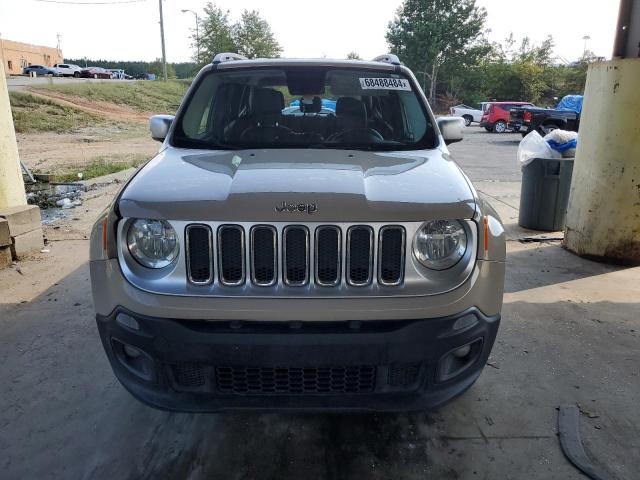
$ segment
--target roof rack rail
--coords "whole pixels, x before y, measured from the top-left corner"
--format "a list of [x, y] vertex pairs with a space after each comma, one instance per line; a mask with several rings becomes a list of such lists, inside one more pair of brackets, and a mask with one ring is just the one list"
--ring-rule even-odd
[[229, 61], [244, 60], [248, 60], [248, 58], [242, 55], [236, 53], [228, 52], [223, 53], [219, 53], [214, 56], [212, 63], [217, 64]]
[[375, 57], [372, 61], [377, 62], [389, 63], [395, 65], [401, 65], [401, 63], [397, 55], [388, 53], [390, 54], [386, 54]]

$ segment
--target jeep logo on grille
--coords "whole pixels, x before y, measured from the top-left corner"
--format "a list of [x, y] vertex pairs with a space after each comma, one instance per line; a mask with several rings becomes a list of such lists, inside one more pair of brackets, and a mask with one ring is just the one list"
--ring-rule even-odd
[[300, 204], [293, 203], [289, 203], [284, 201], [277, 205], [276, 204], [275, 210], [278, 212], [286, 212], [290, 213], [301, 212], [306, 213], [311, 215], [317, 211], [317, 207], [316, 203], [298, 203]]

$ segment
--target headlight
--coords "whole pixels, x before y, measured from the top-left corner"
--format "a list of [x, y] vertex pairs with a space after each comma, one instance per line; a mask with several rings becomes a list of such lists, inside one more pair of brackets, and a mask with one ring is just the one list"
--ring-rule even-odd
[[132, 256], [142, 265], [149, 268], [162, 268], [168, 265], [177, 257], [179, 250], [179, 243], [175, 230], [167, 221], [163, 220], [138, 219], [130, 224], [127, 234], [127, 242], [128, 248]]
[[413, 247], [414, 255], [421, 264], [428, 268], [438, 270], [443, 270], [454, 266], [463, 256], [466, 250], [468, 241], [465, 229], [461, 222], [454, 220], [438, 220], [427, 222], [421, 226], [414, 238]]

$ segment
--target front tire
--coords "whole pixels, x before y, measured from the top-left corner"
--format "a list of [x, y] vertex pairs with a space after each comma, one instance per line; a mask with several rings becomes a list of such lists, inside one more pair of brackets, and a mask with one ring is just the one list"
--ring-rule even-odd
[[499, 120], [494, 124], [493, 128], [493, 132], [496, 133], [503, 133], [505, 132], [507, 127], [505, 122], [501, 120]]
[[469, 115], [463, 115], [462, 119], [463, 118], [465, 122], [465, 126], [469, 127], [471, 124], [473, 120], [473, 117]]
[[74, 78], [78, 78], [80, 77], [80, 73], [78, 72], [74, 72], [73, 76]]
[[492, 127], [484, 127], [487, 132], [492, 132]]

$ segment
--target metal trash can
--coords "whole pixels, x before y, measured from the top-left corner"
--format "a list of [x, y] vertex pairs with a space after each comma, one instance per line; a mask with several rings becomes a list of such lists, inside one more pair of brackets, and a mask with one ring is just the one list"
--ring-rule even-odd
[[556, 231], [563, 230], [569, 197], [574, 160], [573, 158], [554, 159], [536, 158], [522, 168], [522, 178], [519, 217], [519, 225], [528, 229], [546, 231]]

